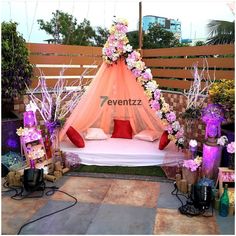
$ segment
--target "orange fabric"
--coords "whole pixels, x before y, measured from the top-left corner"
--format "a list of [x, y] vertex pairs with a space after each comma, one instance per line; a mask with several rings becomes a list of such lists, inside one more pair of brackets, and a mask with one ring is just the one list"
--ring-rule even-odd
[[[84, 94], [65, 124], [60, 133], [60, 141], [64, 138], [67, 130], [71, 126], [81, 132], [86, 131], [89, 127], [102, 128], [105, 133], [112, 133], [114, 124], [113, 119], [130, 120], [134, 135], [135, 134], [146, 129], [154, 130], [162, 134], [164, 127], [154, 111], [150, 108], [148, 100], [141, 85], [136, 81], [134, 76], [127, 67], [123, 59], [119, 59], [115, 65], [108, 65], [104, 62], [100, 68], [92, 82], [90, 84], [88, 89]], [[101, 106], [102, 101], [101, 96], [107, 96], [109, 100], [108, 100]], [[137, 103], [141, 100], [141, 105]]]

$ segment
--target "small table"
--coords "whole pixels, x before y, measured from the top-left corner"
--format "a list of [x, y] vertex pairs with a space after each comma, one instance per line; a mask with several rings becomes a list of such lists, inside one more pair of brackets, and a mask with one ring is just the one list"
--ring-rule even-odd
[[235, 182], [235, 170], [230, 169], [226, 167], [221, 167], [217, 168], [219, 169], [218, 177], [216, 183], [216, 187], [219, 181], [219, 196], [221, 196], [223, 192], [223, 182]]

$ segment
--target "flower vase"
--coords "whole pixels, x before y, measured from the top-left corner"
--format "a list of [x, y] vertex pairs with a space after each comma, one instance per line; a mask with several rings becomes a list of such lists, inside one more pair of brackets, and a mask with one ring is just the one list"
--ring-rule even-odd
[[198, 178], [198, 171], [196, 170], [197, 171], [192, 171], [185, 167], [183, 167], [182, 170], [183, 179], [186, 179], [187, 183], [188, 184], [192, 184], [192, 185], [196, 183]]

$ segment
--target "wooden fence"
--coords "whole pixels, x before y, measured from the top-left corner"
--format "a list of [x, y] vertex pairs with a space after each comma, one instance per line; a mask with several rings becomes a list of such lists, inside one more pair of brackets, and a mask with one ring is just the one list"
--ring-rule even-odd
[[[234, 79], [234, 45], [213, 45], [211, 46], [179, 47], [175, 48], [149, 49], [142, 50], [143, 60], [148, 67], [151, 68], [153, 76], [161, 88], [188, 89], [193, 78], [193, 65], [198, 62], [199, 70], [203, 69], [202, 68], [204, 56], [207, 58], [210, 76], [213, 77], [215, 70], [215, 75], [216, 79]], [[68, 84], [76, 79], [80, 81], [82, 73], [86, 70], [86, 74], [82, 78], [86, 80], [91, 80], [95, 75], [102, 62], [102, 47], [79, 46], [29, 43], [27, 45], [30, 53], [30, 62], [35, 64], [32, 87], [36, 86], [38, 82], [38, 77], [43, 73], [47, 80], [47, 84], [50, 88], [54, 85], [60, 74], [61, 68], [66, 68], [63, 76], [68, 82]]]
[[36, 87], [38, 83], [38, 77], [43, 74], [46, 79], [48, 87], [53, 87], [59, 77], [61, 72], [64, 67], [65, 69], [62, 77], [66, 79], [69, 85], [76, 80], [79, 82], [83, 73], [86, 69], [86, 75], [83, 76], [83, 79], [87, 80], [87, 79], [91, 80], [95, 75], [98, 69], [102, 62], [102, 47], [73, 46], [69, 45], [44, 44], [28, 43], [27, 45], [30, 54], [29, 59], [31, 63], [35, 65], [33, 81], [31, 87]]
[[[204, 58], [206, 57], [209, 69], [209, 74], [212, 79], [215, 73], [216, 80], [223, 79], [234, 79], [234, 45], [210, 45], [208, 46], [201, 46], [185, 47], [171, 48], [153, 49], [149, 49], [143, 50], [143, 59], [146, 65], [152, 69], [153, 76], [157, 81], [160, 87], [172, 88], [187, 89], [189, 88], [193, 79], [193, 65], [198, 63], [199, 71], [201, 72], [203, 65]], [[205, 73], [206, 76], [206, 70]]]

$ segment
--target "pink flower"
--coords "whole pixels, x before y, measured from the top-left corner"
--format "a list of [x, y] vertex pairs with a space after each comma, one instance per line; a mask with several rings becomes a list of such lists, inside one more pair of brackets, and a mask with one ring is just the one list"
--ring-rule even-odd
[[160, 105], [158, 101], [154, 100], [153, 99], [150, 103], [152, 109], [156, 110], [160, 110]]
[[166, 130], [167, 130], [169, 134], [172, 134], [173, 133], [173, 129], [171, 125], [168, 125]]
[[135, 77], [139, 77], [141, 75], [141, 71], [138, 69], [133, 69], [132, 72], [133, 73]]
[[176, 116], [174, 112], [170, 112], [166, 114], [166, 117], [169, 122], [174, 122], [176, 120]]
[[191, 170], [192, 171], [196, 171], [197, 169], [200, 165], [195, 162], [195, 161], [191, 159], [189, 160], [184, 160], [183, 167], [187, 167], [186, 168]]
[[144, 70], [146, 71], [142, 73], [142, 75], [143, 79], [148, 80], [152, 79], [152, 76], [151, 71], [149, 68]]
[[235, 153], [235, 142], [232, 142], [228, 144], [227, 147], [227, 152], [233, 154], [231, 153]]
[[159, 100], [161, 95], [159, 88], [158, 90], [157, 88], [154, 92], [154, 98], [157, 100]]
[[109, 47], [105, 49], [105, 54], [109, 57], [111, 57], [113, 55], [114, 49], [115, 48]]
[[119, 49], [123, 49], [124, 44], [123, 43], [122, 41], [118, 41], [117, 44], [117, 48]]
[[175, 136], [177, 139], [182, 138], [184, 134], [184, 130], [182, 126], [178, 132], [177, 132]]
[[114, 35], [112, 33], [108, 38], [109, 43], [113, 43], [116, 39]]
[[140, 54], [138, 52], [134, 51], [128, 55], [128, 59], [132, 59], [136, 61], [139, 59], [140, 59]]
[[124, 33], [126, 33], [128, 28], [126, 28], [128, 27], [123, 24], [118, 23], [117, 25], [116, 23], [116, 29], [121, 32]]

